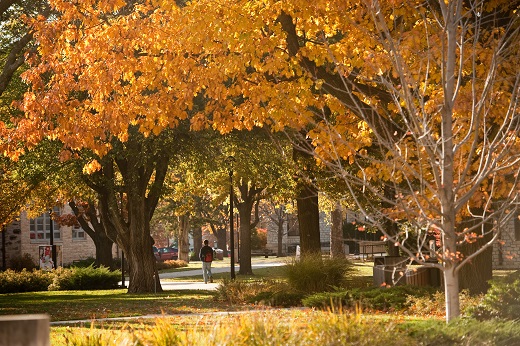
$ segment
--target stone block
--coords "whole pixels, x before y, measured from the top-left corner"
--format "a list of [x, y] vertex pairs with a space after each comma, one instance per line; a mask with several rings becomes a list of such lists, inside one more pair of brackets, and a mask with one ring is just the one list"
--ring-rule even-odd
[[45, 314], [29, 314], [25, 315], [10, 315], [0, 316], [0, 346], [50, 346], [50, 327], [49, 316]]

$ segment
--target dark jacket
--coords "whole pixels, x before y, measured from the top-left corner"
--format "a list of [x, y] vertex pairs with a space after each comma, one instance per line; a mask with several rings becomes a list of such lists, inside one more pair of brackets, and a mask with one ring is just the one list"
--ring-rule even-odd
[[200, 260], [204, 262], [212, 262], [213, 260], [213, 248], [210, 248], [212, 247], [205, 245], [207, 246], [203, 246], [200, 250], [199, 255]]

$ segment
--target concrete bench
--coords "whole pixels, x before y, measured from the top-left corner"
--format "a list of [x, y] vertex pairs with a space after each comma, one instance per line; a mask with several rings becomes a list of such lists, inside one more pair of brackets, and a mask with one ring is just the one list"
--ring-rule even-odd
[[0, 346], [50, 346], [50, 325], [49, 316], [45, 314], [29, 314], [25, 315], [10, 315], [0, 316]]

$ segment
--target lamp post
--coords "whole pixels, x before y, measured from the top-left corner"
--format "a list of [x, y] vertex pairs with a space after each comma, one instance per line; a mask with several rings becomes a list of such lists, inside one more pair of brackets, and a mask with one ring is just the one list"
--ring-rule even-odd
[[53, 264], [53, 268], [57, 270], [57, 256], [56, 251], [57, 247], [54, 244], [54, 226], [52, 218], [53, 209], [49, 209], [49, 216], [50, 236], [50, 244], [52, 251], [51, 256]]
[[233, 165], [235, 161], [234, 156], [228, 156], [227, 160], [226, 160], [229, 167], [229, 189], [230, 187], [229, 194], [230, 200], [229, 209], [229, 213], [230, 235], [230, 246], [231, 254], [230, 258], [231, 264], [231, 280], [235, 280], [234, 251], [234, 236], [233, 203], [234, 196], [233, 193]]

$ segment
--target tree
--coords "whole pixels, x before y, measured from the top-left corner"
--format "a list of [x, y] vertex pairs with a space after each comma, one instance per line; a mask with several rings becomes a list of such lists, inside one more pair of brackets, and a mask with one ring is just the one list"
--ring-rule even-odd
[[174, 147], [170, 144], [170, 134], [163, 133], [160, 137], [152, 135], [146, 138], [136, 131], [130, 133], [128, 140], [124, 143], [113, 143], [114, 149], [98, 161], [101, 166], [99, 170], [91, 174], [92, 178], [88, 185], [99, 194], [99, 209], [102, 221], [106, 227], [110, 227], [116, 232], [116, 242], [123, 250], [129, 263], [129, 286], [128, 291], [135, 293], [160, 291], [161, 288], [155, 265], [155, 258], [152, 251], [153, 240], [150, 234], [150, 222], [161, 195], [171, 153]]
[[345, 254], [344, 252], [343, 235], [343, 212], [341, 204], [337, 202], [334, 209], [331, 213], [331, 221], [330, 244], [330, 254], [332, 258], [344, 258]]
[[279, 203], [272, 199], [264, 201], [261, 205], [262, 210], [261, 211], [265, 218], [267, 218], [270, 222], [276, 226], [277, 246], [277, 256], [282, 257], [286, 255], [286, 253], [283, 248], [283, 237], [287, 235], [290, 225], [288, 225], [289, 221], [289, 215], [287, 211], [287, 207], [285, 204]]
[[250, 131], [237, 131], [228, 135], [228, 150], [233, 153], [235, 160], [234, 169], [235, 175], [233, 179], [235, 186], [234, 203], [239, 213], [240, 251], [240, 267], [239, 274], [252, 274], [251, 259], [251, 232], [256, 226], [260, 220], [259, 209], [261, 201], [279, 192], [287, 191], [293, 184], [292, 178], [289, 174], [291, 167], [283, 153], [287, 153], [287, 148], [281, 147], [277, 148], [266, 131], [257, 128]]
[[[63, 13], [56, 22], [35, 22], [41, 62], [25, 75], [33, 88], [23, 101], [28, 117], [18, 124], [17, 136], [30, 145], [46, 135], [58, 139], [73, 149], [84, 146], [103, 156], [109, 151], [112, 137], [127, 141], [130, 129], [137, 128], [144, 136], [155, 135], [189, 117], [192, 129], [214, 128], [223, 133], [265, 126], [273, 130], [303, 131], [313, 150], [301, 150], [344, 180], [349, 192], [357, 198], [363, 190], [379, 199], [357, 204], [378, 228], [401, 223], [398, 234], [387, 232], [388, 238], [415, 260], [426, 261], [422, 248], [411, 250], [401, 236], [411, 233], [407, 222], [412, 221], [417, 240], [427, 234], [439, 237], [438, 264], [428, 263], [444, 271], [448, 321], [458, 315], [458, 273], [460, 268], [488, 248], [496, 237], [462, 257], [459, 246], [497, 228], [484, 226], [493, 218], [498, 226], [510, 218], [517, 202], [518, 172], [518, 69], [518, 22], [513, 3], [504, 1], [375, 1], [365, 2], [349, 1], [312, 3], [300, 1], [228, 1], [198, 0], [181, 8], [164, 3], [151, 7], [144, 3], [124, 7], [120, 2], [100, 1], [86, 10], [74, 3], [55, 1], [55, 8]], [[461, 231], [457, 224], [469, 217], [477, 221]], [[194, 107], [194, 95], [205, 100], [201, 108]], [[306, 181], [313, 190], [314, 174]]]
[[[22, 16], [34, 16], [40, 11], [44, 11], [44, 1], [27, 1], [1, 0], [0, 5], [0, 26], [3, 32], [0, 41], [0, 144], [4, 144], [9, 138], [3, 135], [5, 128], [10, 126], [10, 118], [19, 114], [18, 110], [11, 106], [11, 103], [21, 97], [26, 88], [19, 77], [24, 59], [23, 55], [24, 51], [30, 44], [32, 37], [22, 20]], [[33, 169], [24, 173], [23, 168], [32, 166], [27, 162], [15, 162], [1, 156], [0, 161], [0, 181], [2, 193], [0, 203], [0, 224], [7, 224], [14, 220], [27, 203], [32, 191], [44, 182], [49, 172], [44, 171], [47, 166], [34, 162]], [[26, 160], [31, 162], [31, 157]], [[56, 168], [53, 164], [52, 169]], [[45, 155], [41, 157], [49, 157]]]
[[0, 23], [3, 35], [0, 39], [0, 64], [1, 68], [0, 75], [0, 97], [7, 88], [12, 79], [17, 73], [25, 61], [24, 54], [31, 46], [33, 38], [29, 28], [23, 21], [24, 16], [34, 17], [40, 14], [49, 14], [49, 9], [45, 1], [6, 0], [0, 1]]
[[[512, 43], [519, 38], [518, 16], [513, 15], [511, 4], [506, 2], [466, 2], [462, 1], [418, 3], [414, 7], [375, 1], [364, 5], [353, 4], [347, 9], [316, 6], [314, 18], [322, 18], [321, 31], [311, 36], [306, 22], [285, 18], [288, 45], [301, 65], [322, 88], [323, 92], [340, 101], [332, 119], [321, 112], [321, 120], [310, 135], [317, 148], [314, 154], [318, 161], [343, 178], [350, 191], [366, 190], [379, 198], [371, 205], [358, 204], [371, 223], [377, 227], [412, 260], [440, 269], [444, 274], [447, 322], [459, 315], [459, 274], [462, 268], [491, 246], [498, 236], [500, 227], [513, 216], [518, 200], [520, 150], [518, 112], [520, 74], [515, 67], [519, 61], [519, 47]], [[347, 131], [350, 123], [371, 132], [362, 147], [355, 140], [360, 131]], [[428, 240], [433, 236], [437, 239], [436, 263], [429, 262]], [[304, 49], [296, 41], [299, 32], [306, 32], [306, 37], [316, 39], [316, 45], [308, 42]], [[400, 224], [399, 232], [393, 235], [385, 229], [386, 219]], [[361, 58], [351, 48], [357, 38], [366, 44]], [[488, 239], [472, 249], [463, 246], [480, 239]], [[310, 57], [323, 57], [321, 62]], [[409, 242], [412, 233], [416, 241]], [[471, 217], [472, 223], [462, 222]]]
[[[187, 116], [185, 112], [189, 107], [171, 102], [171, 96], [154, 92], [154, 84], [139, 84], [149, 77], [153, 79], [157, 77], [154, 61], [155, 48], [147, 35], [154, 33], [139, 30], [138, 36], [133, 28], [143, 26], [143, 30], [154, 20], [151, 16], [142, 15], [149, 10], [134, 2], [126, 6], [123, 2], [99, 1], [90, 8], [81, 7], [81, 2], [75, 3], [52, 1], [51, 5], [58, 14], [50, 20], [40, 17], [31, 23], [38, 42], [38, 54], [28, 59], [31, 66], [23, 75], [30, 88], [21, 106], [27, 117], [17, 119], [15, 129], [8, 133], [9, 142], [4, 147], [13, 158], [20, 154], [20, 143], [30, 149], [46, 138], [59, 139], [63, 145], [62, 159], [66, 160], [80, 150], [91, 151], [93, 159], [85, 165], [84, 171], [95, 175], [90, 186], [99, 194], [99, 206], [102, 222], [117, 231], [117, 243], [126, 253], [130, 266], [130, 279], [129, 292], [153, 292], [159, 287], [152, 250], [149, 221], [157, 204], [172, 148], [163, 141], [169, 134], [158, 135], [167, 128], [174, 127]], [[111, 37], [110, 49], [106, 49], [107, 37]], [[122, 41], [128, 46], [122, 51]], [[160, 111], [156, 105], [166, 105]], [[164, 89], [171, 92], [171, 86]]]
[[[511, 218], [517, 202], [518, 174], [518, 69], [518, 20], [513, 3], [505, 1], [461, 1], [417, 1], [326, 2], [311, 4], [299, 1], [279, 2], [192, 2], [186, 9], [187, 17], [185, 27], [202, 27], [184, 40], [186, 47], [196, 47], [197, 57], [205, 62], [198, 77], [198, 85], [211, 87], [204, 89], [205, 96], [212, 100], [197, 124], [202, 127], [215, 122], [227, 124], [229, 129], [238, 127], [249, 128], [259, 123], [270, 124], [274, 130], [289, 127], [293, 129], [312, 128], [305, 133], [315, 149], [305, 151], [343, 180], [366, 216], [411, 258], [441, 269], [444, 273], [448, 321], [459, 315], [458, 292], [458, 274], [462, 267], [491, 246], [497, 234], [470, 253], [461, 253], [461, 245], [483, 237]], [[438, 236], [437, 264], [427, 263], [423, 246], [426, 236]], [[422, 241], [412, 251], [401, 236], [411, 233], [406, 224], [413, 222], [413, 231]], [[377, 196], [378, 200], [359, 202], [359, 190]], [[477, 221], [462, 229], [456, 226], [468, 216]], [[213, 12], [197, 17], [206, 8], [212, 8]], [[243, 119], [239, 125], [234, 119]]]

